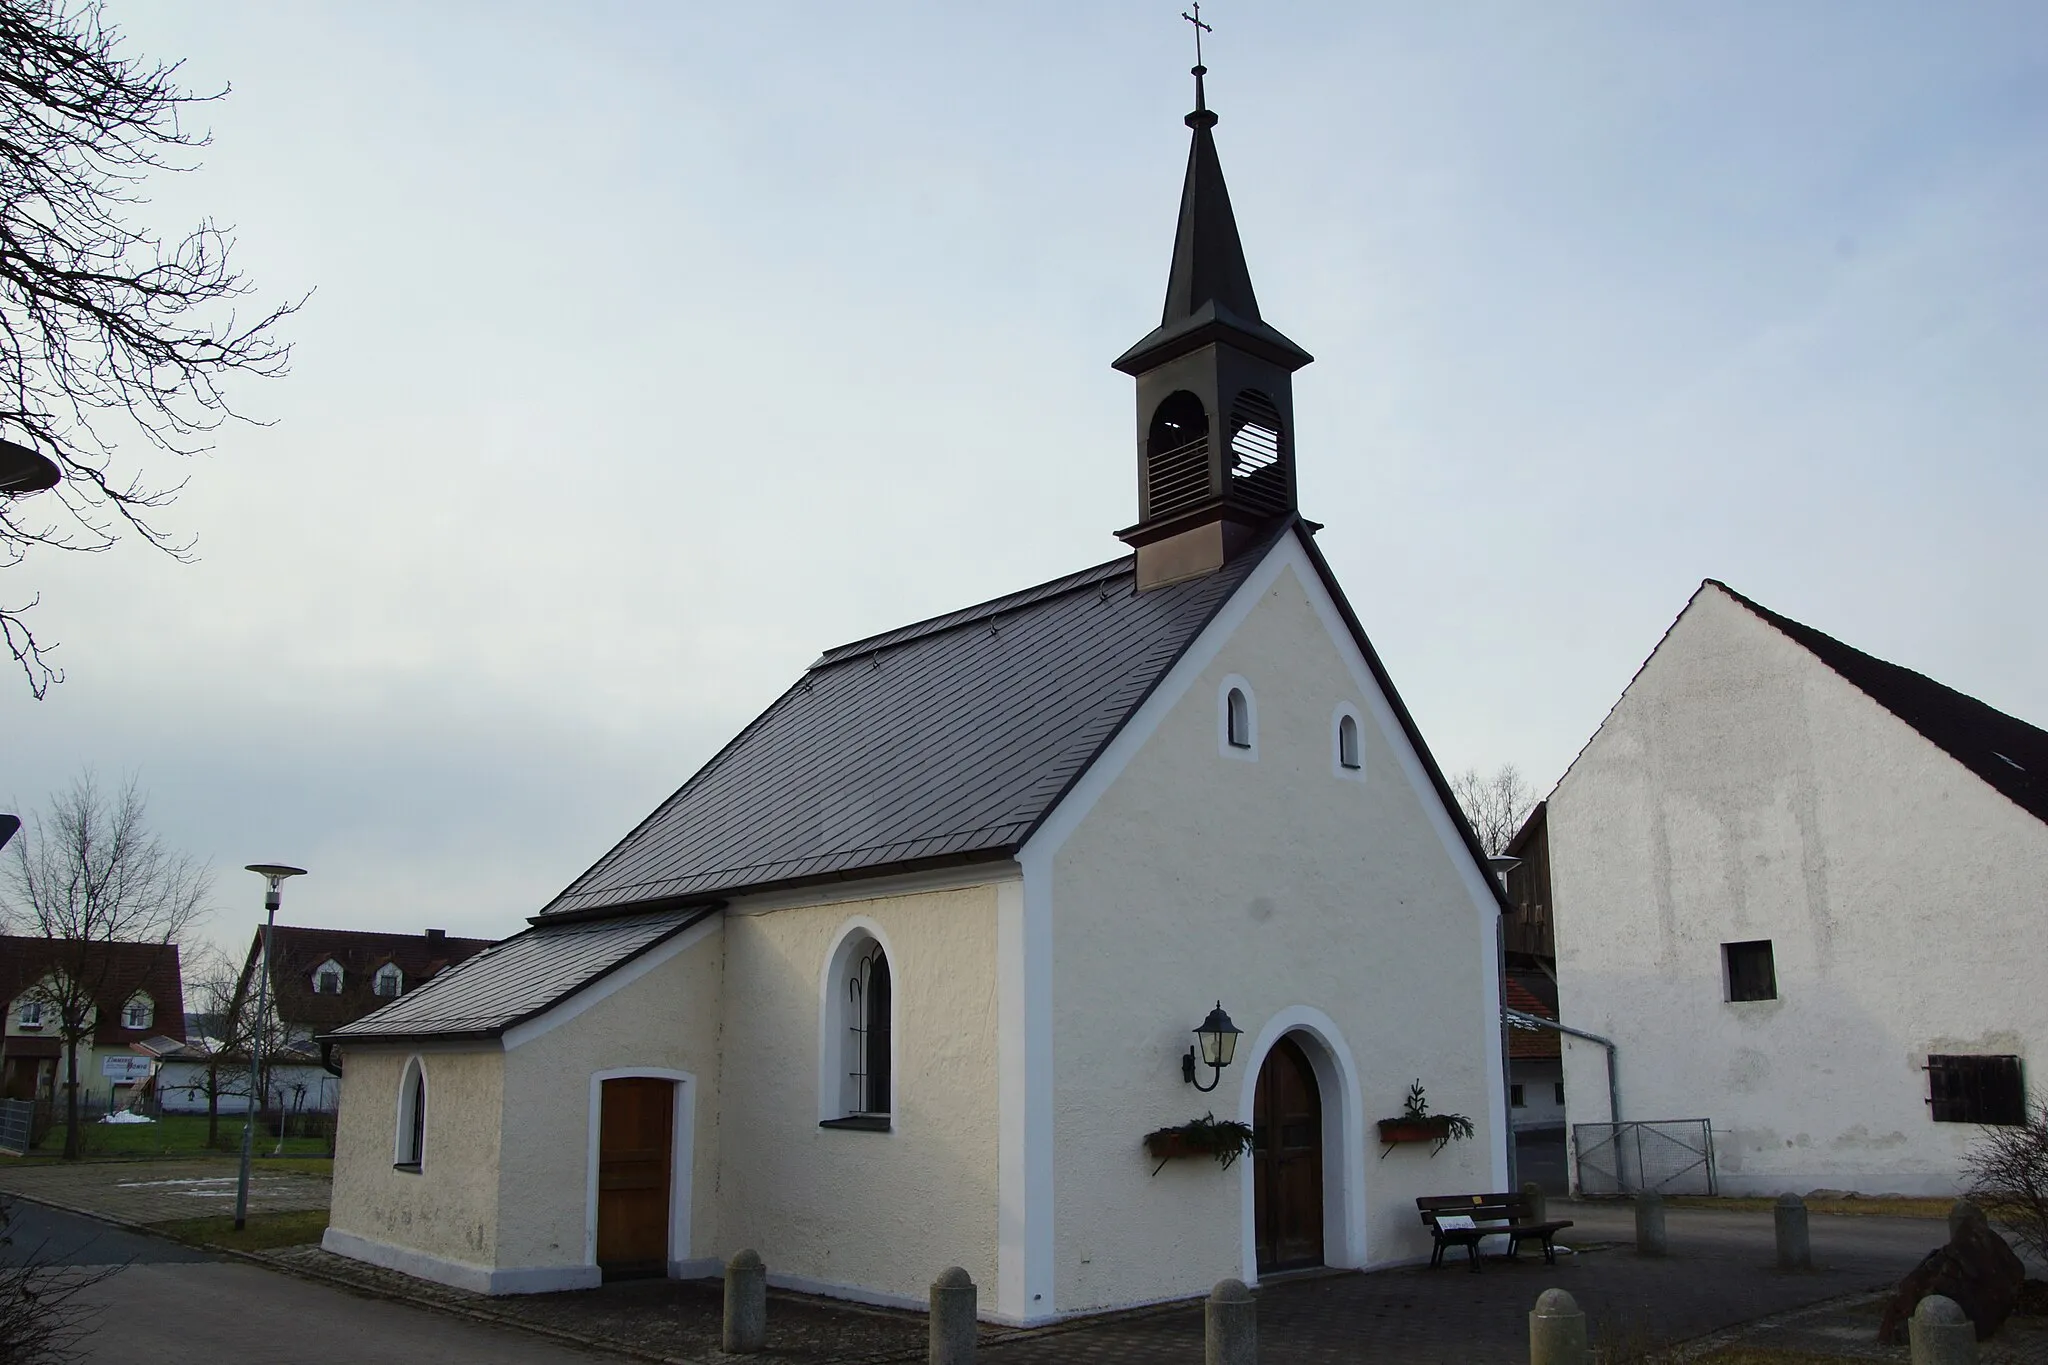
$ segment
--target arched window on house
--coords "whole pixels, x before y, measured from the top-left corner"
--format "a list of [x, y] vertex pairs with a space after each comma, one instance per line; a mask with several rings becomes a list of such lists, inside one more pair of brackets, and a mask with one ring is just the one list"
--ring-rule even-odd
[[1251, 714], [1248, 695], [1242, 688], [1231, 688], [1226, 695], [1228, 743], [1234, 748], [1249, 749], [1252, 744]]
[[140, 1030], [150, 1028], [153, 1022], [153, 1001], [147, 994], [139, 993], [127, 1002], [123, 1010], [122, 1021], [125, 1028], [132, 1030]]
[[378, 969], [373, 979], [373, 993], [380, 997], [398, 997], [403, 991], [403, 973], [395, 963], [387, 963]]
[[400, 1170], [416, 1172], [422, 1169], [424, 1164], [427, 1110], [427, 1094], [425, 1073], [421, 1059], [416, 1056], [410, 1059], [402, 1076], [398, 1098], [394, 1167]]
[[340, 995], [344, 981], [344, 972], [342, 966], [336, 961], [329, 959], [316, 968], [313, 974], [313, 989], [315, 994], [324, 995]]

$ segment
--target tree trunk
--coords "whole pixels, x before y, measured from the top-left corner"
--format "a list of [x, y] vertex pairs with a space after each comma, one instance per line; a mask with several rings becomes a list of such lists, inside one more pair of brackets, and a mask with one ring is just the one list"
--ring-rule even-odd
[[217, 1146], [218, 1124], [219, 1072], [217, 1063], [210, 1063], [207, 1074], [208, 1114], [208, 1125], [207, 1146], [209, 1150]]
[[66, 1160], [78, 1160], [82, 1155], [77, 1050], [79, 1041], [73, 1038], [67, 1047], [66, 1116], [66, 1135], [62, 1157]]

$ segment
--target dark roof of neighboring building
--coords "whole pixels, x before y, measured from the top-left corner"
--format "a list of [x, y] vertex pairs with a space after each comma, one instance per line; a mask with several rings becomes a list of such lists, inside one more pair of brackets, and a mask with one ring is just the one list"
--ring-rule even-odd
[[1139, 594], [1130, 556], [1012, 594], [833, 649], [641, 824], [563, 892], [535, 920], [709, 899], [738, 892], [1008, 856], [1020, 849], [1279, 538], [1297, 534], [1503, 910], [1505, 897], [1417, 728], [1304, 524], [1291, 517], [1214, 574]]
[[[279, 924], [273, 928], [272, 1009], [280, 1024], [322, 1033], [364, 1016], [393, 1002], [372, 992], [375, 973], [389, 962], [402, 972], [402, 991], [407, 995], [448, 968], [468, 960], [491, 946], [494, 940], [451, 937], [435, 929], [420, 935], [377, 931], [354, 931]], [[337, 994], [315, 994], [313, 977], [317, 969], [331, 958], [343, 968], [342, 990]], [[263, 928], [256, 928], [244, 966], [240, 990], [249, 990], [250, 974], [261, 952]]]
[[[11, 1002], [61, 964], [85, 962], [81, 978], [95, 984], [95, 1044], [124, 1046], [141, 1039], [164, 1034], [184, 1039], [183, 995], [178, 945], [125, 942], [75, 945], [33, 936], [0, 936], [0, 1008]], [[122, 1008], [139, 992], [148, 995], [152, 1004], [152, 1022], [144, 1029], [127, 1029], [122, 1022]], [[72, 955], [81, 951], [88, 955], [83, 959]]]
[[376, 1013], [331, 1031], [342, 1042], [394, 1041], [425, 1036], [493, 1037], [539, 1014], [710, 915], [715, 910], [678, 908], [647, 914], [539, 925], [493, 946], [453, 970], [390, 1003]]
[[1786, 636], [2024, 810], [2048, 823], [2048, 733], [1912, 670], [1878, 659], [1819, 631], [1771, 611], [1716, 580], [1708, 579], [1703, 585], [1719, 589]]

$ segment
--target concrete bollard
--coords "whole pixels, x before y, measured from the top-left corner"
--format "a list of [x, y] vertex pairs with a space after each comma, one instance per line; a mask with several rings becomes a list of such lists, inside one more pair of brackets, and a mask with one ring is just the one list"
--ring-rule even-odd
[[1592, 1365], [1586, 1316], [1566, 1290], [1554, 1288], [1541, 1293], [1529, 1318], [1529, 1365]]
[[1547, 1197], [1541, 1185], [1532, 1181], [1522, 1183], [1520, 1192], [1527, 1203], [1532, 1221], [1540, 1222], [1547, 1221]]
[[1974, 1365], [1978, 1358], [1977, 1342], [1974, 1324], [1954, 1301], [1942, 1295], [1930, 1295], [1923, 1298], [1909, 1321], [1910, 1357], [1913, 1365]]
[[1239, 1280], [1227, 1278], [1216, 1283], [1205, 1305], [1205, 1365], [1258, 1365], [1256, 1303], [1250, 1290]]
[[1636, 1251], [1641, 1256], [1665, 1256], [1668, 1252], [1664, 1202], [1662, 1196], [1654, 1191], [1644, 1191], [1635, 1196]]
[[722, 1350], [734, 1354], [763, 1352], [766, 1344], [766, 1267], [759, 1254], [751, 1249], [742, 1249], [731, 1258], [725, 1270]]
[[929, 1299], [928, 1365], [971, 1365], [975, 1358], [977, 1339], [977, 1290], [969, 1274], [959, 1266], [944, 1269], [931, 1285]]
[[1787, 1192], [1779, 1197], [1774, 1208], [1774, 1223], [1778, 1269], [1782, 1271], [1803, 1271], [1813, 1269], [1810, 1241], [1808, 1211], [1803, 1199], [1796, 1194]]

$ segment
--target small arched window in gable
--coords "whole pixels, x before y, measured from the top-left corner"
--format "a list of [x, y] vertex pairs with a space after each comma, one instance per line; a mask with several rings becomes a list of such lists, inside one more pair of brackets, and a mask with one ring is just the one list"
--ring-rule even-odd
[[1250, 760], [1256, 758], [1257, 742], [1257, 705], [1251, 686], [1244, 678], [1232, 674], [1220, 683], [1218, 695], [1220, 745], [1223, 756]]
[[139, 993], [127, 1002], [123, 1011], [123, 1027], [132, 1030], [140, 1030], [150, 1028], [153, 1022], [153, 1001], [147, 994]]
[[373, 993], [380, 997], [398, 997], [403, 991], [403, 973], [395, 963], [387, 963], [378, 969], [373, 979]]
[[1338, 703], [1333, 714], [1332, 745], [1332, 772], [1339, 779], [1359, 781], [1364, 780], [1363, 728], [1362, 719], [1356, 707], [1350, 702]]
[[853, 1114], [884, 1117], [890, 1113], [892, 980], [888, 959], [880, 943], [871, 940], [856, 958], [847, 980], [849, 1036], [849, 1091]]
[[339, 995], [343, 989], [344, 973], [342, 966], [330, 958], [315, 969], [312, 980], [314, 993], [321, 995]]
[[427, 1112], [427, 1091], [423, 1062], [416, 1056], [410, 1059], [402, 1076], [398, 1098], [394, 1165], [397, 1169], [416, 1172], [423, 1168], [424, 1160]]

